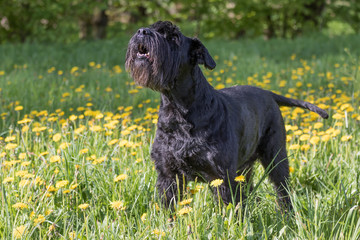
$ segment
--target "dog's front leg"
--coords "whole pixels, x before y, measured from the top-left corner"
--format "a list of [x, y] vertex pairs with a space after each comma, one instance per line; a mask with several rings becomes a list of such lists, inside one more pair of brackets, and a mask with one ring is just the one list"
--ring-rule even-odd
[[177, 176], [179, 175], [171, 176], [166, 176], [165, 174], [159, 173], [157, 180], [157, 187], [159, 195], [163, 204], [167, 207], [175, 208], [174, 207], [174, 205], [178, 199], [179, 193], [181, 197], [183, 191], [184, 181], [183, 176]]

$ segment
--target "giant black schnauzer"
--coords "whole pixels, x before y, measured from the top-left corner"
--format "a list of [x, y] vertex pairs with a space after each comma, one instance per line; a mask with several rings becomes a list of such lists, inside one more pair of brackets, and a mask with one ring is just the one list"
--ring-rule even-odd
[[139, 85], [150, 88], [161, 93], [161, 101], [155, 139], [152, 146], [151, 157], [154, 161], [158, 175], [157, 186], [159, 192], [165, 205], [169, 206], [185, 183], [196, 179], [209, 182], [221, 178], [224, 182], [218, 189], [223, 201], [229, 203], [234, 200], [240, 202], [240, 191], [234, 178], [244, 172], [249, 183], [254, 162], [259, 159], [264, 168], [268, 169], [270, 179], [274, 184], [278, 194], [280, 202], [286, 208], [292, 208], [288, 192], [289, 167], [286, 149], [286, 134], [283, 119], [278, 106], [291, 106], [305, 108], [317, 113], [323, 118], [328, 118], [327, 112], [310, 103], [285, 97], [253, 86], [237, 86], [216, 90], [208, 83], [198, 64], [204, 65], [208, 69], [214, 69], [216, 64], [203, 44], [196, 38], [190, 38], [183, 35], [178, 27], [167, 21], [159, 21], [149, 27], [139, 29], [131, 39], [129, 43], [126, 55], [126, 68], [130, 73], [135, 82]]

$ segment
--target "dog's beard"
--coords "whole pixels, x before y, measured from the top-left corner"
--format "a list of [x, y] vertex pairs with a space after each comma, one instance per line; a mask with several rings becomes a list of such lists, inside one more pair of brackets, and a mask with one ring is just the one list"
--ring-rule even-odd
[[179, 62], [177, 58], [178, 54], [172, 53], [170, 47], [163, 39], [156, 36], [139, 37], [135, 34], [130, 41], [127, 50], [125, 67], [130, 73], [136, 84], [158, 91], [170, 90], [173, 86], [178, 68], [177, 63]]

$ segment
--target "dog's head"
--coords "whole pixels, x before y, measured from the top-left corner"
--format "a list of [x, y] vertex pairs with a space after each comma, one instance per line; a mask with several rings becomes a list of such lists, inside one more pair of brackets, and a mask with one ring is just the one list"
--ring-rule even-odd
[[150, 88], [157, 91], [162, 91], [171, 90], [180, 74], [186, 71], [191, 71], [193, 67], [199, 64], [203, 64], [206, 68], [211, 69], [215, 68], [216, 64], [203, 44], [197, 38], [189, 38], [183, 35], [177, 26], [168, 21], [159, 21], [147, 28], [140, 28], [134, 35], [129, 42], [126, 57], [126, 61], [125, 65], [127, 69], [136, 83], [142, 86]]

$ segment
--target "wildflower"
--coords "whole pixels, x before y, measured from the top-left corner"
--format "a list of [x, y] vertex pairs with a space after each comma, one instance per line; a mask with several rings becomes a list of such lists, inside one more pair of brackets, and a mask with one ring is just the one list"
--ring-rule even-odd
[[142, 213], [141, 220], [143, 222], [147, 221], [146, 220], [146, 218], [147, 214], [145, 212], [143, 215]]
[[31, 181], [24, 179], [26, 180], [22, 180], [19, 182], [19, 186], [22, 187], [23, 187], [29, 184], [30, 182]]
[[14, 180], [14, 177], [6, 177], [5, 179], [4, 177], [3, 184], [5, 184], [11, 182], [15, 181]]
[[7, 143], [9, 144], [5, 145], [5, 149], [7, 150], [11, 150], [16, 148], [18, 145], [14, 143]]
[[64, 142], [60, 144], [59, 147], [59, 148], [63, 150], [71, 145], [69, 144], [71, 143]]
[[34, 218], [34, 223], [35, 225], [43, 223], [46, 219], [45, 218], [42, 214], [39, 214], [37, 218], [35, 220]]
[[54, 142], [58, 142], [61, 138], [61, 134], [60, 133], [56, 133], [53, 137], [54, 138], [52, 138]]
[[123, 210], [127, 207], [125, 207], [123, 201], [115, 201], [110, 203], [111, 208], [115, 209], [116, 210]]
[[299, 144], [292, 144], [291, 146], [290, 144], [289, 150], [297, 150], [301, 147], [300, 146]]
[[21, 209], [21, 210], [25, 208], [27, 209], [28, 208], [27, 204], [19, 202], [17, 203], [12, 205], [12, 207], [17, 209]]
[[76, 188], [78, 188], [76, 187], [80, 184], [72, 184], [70, 187], [70, 189], [74, 190]]
[[235, 179], [236, 182], [245, 182], [245, 176], [241, 175], [239, 177], [238, 175]]
[[323, 123], [319, 122], [318, 122], [314, 124], [314, 128], [317, 129], [321, 128], [322, 126], [323, 128]]
[[5, 138], [5, 142], [10, 142], [15, 140], [16, 138], [16, 136], [9, 136]]
[[314, 145], [317, 145], [320, 140], [320, 137], [316, 136], [314, 136], [310, 138], [310, 143]]
[[114, 182], [116, 182], [121, 181], [127, 179], [128, 176], [125, 174], [120, 174], [120, 175], [114, 178]]
[[341, 136], [341, 141], [344, 142], [350, 141], [352, 138], [352, 136], [343, 136], [342, 138]]
[[74, 121], [78, 118], [77, 117], [76, 115], [71, 115], [69, 118], [69, 120]]
[[26, 153], [20, 153], [19, 155], [19, 159], [21, 159], [22, 160], [26, 158]]
[[108, 142], [108, 146], [110, 146], [115, 144], [120, 140], [116, 139], [114, 139]]
[[22, 225], [18, 227], [13, 230], [13, 235], [15, 239], [17, 239], [22, 238], [26, 231], [26, 226], [24, 225]]
[[81, 204], [77, 207], [83, 210], [87, 209], [89, 206], [89, 204], [85, 203], [83, 204]]
[[293, 167], [289, 167], [289, 171], [290, 173], [294, 173], [295, 169]]
[[50, 163], [56, 163], [61, 161], [61, 160], [60, 156], [56, 155], [55, 155], [51, 157], [50, 158]]
[[23, 106], [16, 106], [14, 110], [16, 111], [20, 111], [23, 110]]
[[84, 154], [88, 153], [89, 150], [86, 148], [80, 150], [80, 154]]
[[211, 181], [210, 185], [213, 187], [217, 187], [220, 186], [223, 182], [223, 180], [221, 179], [216, 179], [212, 181]]
[[58, 181], [55, 186], [57, 187], [55, 188], [60, 188], [64, 187], [69, 184], [69, 181], [67, 180], [61, 180], [63, 181]]
[[157, 229], [154, 229], [152, 232], [152, 234], [159, 236], [161, 236], [165, 237], [166, 236], [165, 232], [161, 231]]
[[179, 203], [180, 206], [187, 205], [191, 203], [193, 199], [191, 197], [190, 199], [186, 199], [180, 202]]
[[189, 213], [193, 210], [192, 209], [191, 207], [185, 207], [181, 209], [180, 209], [177, 214], [181, 216], [182, 215], [184, 215]]

